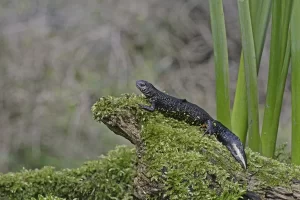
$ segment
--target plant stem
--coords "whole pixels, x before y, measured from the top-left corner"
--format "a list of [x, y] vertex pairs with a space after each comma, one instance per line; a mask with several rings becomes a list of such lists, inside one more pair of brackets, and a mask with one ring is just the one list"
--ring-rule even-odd
[[[278, 81], [285, 81], [285, 77], [279, 77], [283, 74], [280, 72], [284, 71], [283, 66], [285, 61], [289, 29], [289, 24], [291, 16], [292, 6], [292, 0], [277, 0], [273, 2], [272, 15], [272, 22], [270, 56], [269, 73], [266, 99], [266, 103], [264, 113], [264, 117], [261, 136], [262, 147], [261, 149], [263, 155], [269, 157], [273, 157], [274, 155], [276, 145], [277, 135], [280, 113], [281, 110], [276, 108], [276, 102], [282, 102], [282, 100], [277, 100], [277, 98], [281, 98], [284, 96], [278, 91], [278, 87], [284, 83]], [[273, 112], [276, 110], [278, 112]]]
[[[244, 62], [243, 53], [242, 51], [240, 62], [237, 85], [235, 97], [232, 114], [232, 128], [233, 132], [237, 134], [243, 143], [244, 144], [246, 143], [246, 139], [248, 126], [248, 119], [247, 98], [246, 87], [244, 69]], [[257, 74], [259, 69], [261, 57], [265, 40], [266, 32], [268, 27], [270, 15], [270, 11], [272, 2], [271, 0], [263, 0], [265, 1], [257, 0], [251, 0], [250, 8], [251, 14], [251, 20], [252, 24], [256, 58], [257, 70]]]
[[235, 96], [235, 100], [233, 106], [232, 114], [231, 118], [232, 124], [232, 131], [239, 137], [243, 144], [247, 143], [246, 142], [246, 140], [248, 125], [248, 111], [247, 98], [246, 85], [244, 69], [244, 64], [243, 51], [241, 54], [239, 70], [238, 75], [237, 86]]
[[222, 0], [210, 0], [209, 2], [210, 8], [210, 12], [212, 32], [213, 37], [214, 51], [215, 70], [216, 86], [216, 93], [217, 115], [217, 119], [223, 123], [226, 126], [231, 129], [230, 108], [229, 84], [228, 61], [227, 42], [225, 24], [223, 8]]
[[255, 151], [259, 151], [260, 143], [259, 126], [258, 103], [257, 80], [257, 71], [256, 64], [255, 49], [252, 28], [250, 12], [249, 4], [248, 0], [238, 1], [238, 6], [240, 22], [242, 38], [242, 45], [243, 49], [244, 61], [245, 76], [247, 92], [248, 112], [249, 141], [249, 147]]
[[291, 79], [292, 85], [292, 162], [300, 166], [300, 131], [299, 133], [300, 127], [300, 103], [299, 105], [300, 99], [300, 56], [300, 28], [299, 24], [300, 14], [300, 1], [296, 0], [294, 3], [293, 8], [293, 12], [291, 22], [291, 51], [292, 75]]

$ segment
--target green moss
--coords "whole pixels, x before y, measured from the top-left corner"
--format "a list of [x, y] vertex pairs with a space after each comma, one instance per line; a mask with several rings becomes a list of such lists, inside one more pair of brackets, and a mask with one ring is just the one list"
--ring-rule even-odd
[[[138, 119], [142, 125], [142, 137], [145, 144], [145, 151], [141, 161], [146, 164], [148, 173], [146, 175], [154, 181], [164, 182], [166, 193], [173, 199], [188, 199], [192, 197], [196, 198], [217, 199], [236, 199], [248, 189], [254, 191], [262, 188], [276, 186], [288, 186], [293, 178], [300, 179], [300, 172], [299, 167], [292, 166], [270, 159], [263, 157], [247, 148], [246, 152], [248, 159], [249, 169], [245, 172], [231, 155], [226, 148], [216, 141], [215, 137], [202, 137], [202, 133], [199, 128], [171, 118], [167, 118], [158, 112], [148, 112], [139, 108], [137, 104], [149, 104], [142, 96], [130, 95], [126, 94], [119, 98], [107, 97], [100, 99], [92, 108], [95, 119], [99, 121], [104, 117], [108, 115], [122, 115], [126, 116], [130, 113]], [[257, 185], [253, 186], [248, 186], [247, 174], [252, 174], [255, 173], [258, 180]], [[166, 174], [161, 174], [163, 170]]]
[[[124, 95], [119, 98], [107, 97], [100, 99], [92, 108], [95, 119], [99, 120], [110, 115], [134, 116], [140, 121], [142, 129], [141, 133], [145, 146], [142, 158], [138, 161], [145, 163], [147, 170], [147, 175], [151, 180], [164, 183], [165, 193], [173, 199], [236, 199], [248, 189], [253, 191], [268, 187], [279, 186], [288, 187], [294, 177], [300, 181], [300, 167], [289, 165], [264, 157], [246, 148], [249, 166], [246, 173], [233, 158], [225, 147], [220, 144], [214, 137], [203, 137], [199, 128], [171, 118], [167, 118], [157, 112], [152, 113], [139, 109], [138, 103], [146, 104], [146, 100], [140, 96], [132, 95]], [[80, 168], [57, 171], [51, 167], [45, 167], [39, 170], [23, 170], [17, 173], [0, 174], [0, 199], [35, 199], [42, 200], [66, 199], [132, 199], [133, 187], [133, 179], [135, 175], [135, 165], [136, 161], [135, 150], [124, 147], [118, 147], [100, 160], [87, 162]], [[247, 177], [255, 172], [256, 185], [249, 186]]]
[[120, 114], [124, 115], [129, 114], [129, 113], [134, 114], [140, 117], [143, 116], [144, 111], [140, 109], [139, 108], [138, 104], [141, 103], [146, 103], [146, 101], [142, 96], [138, 96], [133, 94], [123, 94], [121, 98], [117, 98], [110, 96], [100, 98], [92, 107], [92, 112], [95, 120], [96, 120], [101, 123], [101, 119], [102, 119], [109, 115]]
[[131, 199], [132, 189], [132, 184], [134, 171], [135, 155], [134, 150], [126, 147], [119, 147], [115, 150], [110, 152], [106, 157], [102, 156], [100, 160], [92, 161], [85, 163], [82, 167], [75, 169], [67, 169], [60, 171], [55, 171], [55, 169], [51, 167], [45, 167], [39, 170], [23, 170], [18, 173], [11, 173], [0, 175], [0, 199], [28, 199], [35, 198], [42, 199], [37, 195], [53, 195], [57, 197], [68, 199]]
[[39, 194], [37, 198], [31, 198], [31, 200], [65, 200], [67, 199], [56, 197], [57, 196], [48, 195], [44, 197], [45, 196], [40, 195]]
[[254, 152], [249, 149], [247, 149], [247, 155], [249, 160], [250, 160], [249, 164], [250, 164], [249, 170], [253, 173], [256, 173], [256, 177], [259, 181], [259, 185], [255, 186], [256, 189], [269, 187], [278, 186], [289, 187], [293, 178], [299, 180], [300, 178], [300, 168], [299, 166], [282, 163], [276, 160], [261, 156], [259, 153]]
[[[245, 192], [246, 186], [237, 182], [234, 182], [232, 178], [237, 171], [242, 171], [238, 163], [234, 161], [232, 157], [226, 149], [217, 142], [214, 138], [202, 137], [202, 134], [197, 127], [189, 126], [183, 122], [179, 122], [173, 119], [166, 119], [161, 115], [157, 113], [157, 117], [151, 117], [145, 122], [143, 127], [142, 136], [147, 145], [143, 160], [148, 168], [148, 176], [155, 180], [163, 181], [167, 191], [167, 194], [173, 199], [188, 199], [192, 197], [197, 198], [215, 199], [222, 197], [229, 197], [233, 199], [240, 197]], [[160, 174], [163, 168], [166, 172], [165, 175]]]

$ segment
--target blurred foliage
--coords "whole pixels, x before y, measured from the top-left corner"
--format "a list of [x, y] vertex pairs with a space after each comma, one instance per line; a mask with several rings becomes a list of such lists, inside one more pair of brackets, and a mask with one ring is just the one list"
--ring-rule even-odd
[[[115, 150], [109, 152], [108, 156], [103, 156], [98, 160], [88, 162], [79, 168], [73, 169], [65, 169], [61, 171], [57, 171], [52, 167], [45, 167], [39, 170], [23, 170], [17, 173], [11, 173], [0, 175], [0, 199], [10, 199], [12, 200], [37, 198], [39, 200], [56, 200], [56, 197], [67, 199], [121, 199], [131, 199], [134, 172], [135, 154], [134, 149], [122, 146], [118, 146]], [[51, 197], [50, 196], [43, 198], [41, 195], [45, 196], [50, 194], [55, 196]]]

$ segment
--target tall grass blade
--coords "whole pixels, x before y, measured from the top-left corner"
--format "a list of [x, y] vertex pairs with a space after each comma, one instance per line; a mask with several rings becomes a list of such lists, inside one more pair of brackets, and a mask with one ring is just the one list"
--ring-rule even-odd
[[289, 30], [289, 24], [291, 16], [292, 10], [292, 0], [277, 0], [273, 2], [272, 13], [272, 24], [271, 37], [270, 58], [269, 71], [267, 91], [266, 101], [261, 137], [261, 149], [263, 155], [269, 157], [273, 157], [275, 151], [279, 119], [281, 110], [277, 110], [276, 114], [275, 112], [276, 106], [276, 101], [280, 102], [277, 98], [282, 98], [282, 94], [278, 95], [278, 89], [279, 85], [284, 84], [279, 82], [279, 80], [285, 82], [285, 78], [281, 78], [281, 77], [286, 55], [287, 45]]
[[[238, 77], [236, 92], [234, 102], [232, 114], [232, 129], [234, 133], [236, 133], [244, 144], [246, 143], [246, 139], [248, 126], [248, 119], [247, 98], [245, 81], [244, 66], [244, 62], [243, 53], [242, 51], [240, 62]], [[256, 61], [257, 67], [257, 73], [258, 73], [261, 57], [265, 40], [265, 38], [269, 22], [271, 6], [272, 2], [271, 0], [251, 0], [250, 8], [251, 14], [251, 18], [255, 48]]]
[[291, 51], [292, 75], [291, 79], [292, 83], [292, 153], [292, 162], [300, 166], [300, 131], [299, 133], [300, 127], [300, 27], [299, 23], [300, 15], [300, 1], [298, 0], [294, 2], [293, 8], [293, 12], [291, 22]]
[[246, 85], [247, 91], [248, 113], [249, 140], [249, 147], [255, 151], [259, 151], [260, 143], [259, 126], [258, 103], [257, 80], [257, 71], [256, 64], [255, 49], [253, 35], [251, 20], [250, 11], [249, 0], [245, 0], [243, 1], [238, 1], [238, 6], [240, 22], [241, 31], [242, 39], [242, 43], [244, 59], [244, 65]]
[[216, 84], [217, 119], [223, 123], [223, 124], [229, 128], [231, 128], [230, 111], [230, 107], [229, 84], [228, 61], [227, 42], [225, 24], [223, 8], [222, 0], [210, 0], [209, 2], [210, 8], [210, 12], [212, 32], [213, 37], [214, 51], [215, 70]]
[[243, 144], [247, 143], [246, 142], [247, 133], [248, 125], [248, 108], [247, 99], [246, 84], [244, 68], [244, 64], [243, 51], [241, 54], [240, 62], [237, 85], [233, 107], [231, 119], [232, 123], [232, 131], [239, 137]]
[[259, 69], [262, 54], [265, 41], [266, 33], [268, 28], [271, 11], [272, 0], [251, 0], [250, 8], [251, 12], [251, 19], [253, 31], [253, 36], [254, 40], [256, 57], [257, 69]]
[[274, 112], [273, 119], [274, 124], [270, 127], [271, 131], [272, 132], [276, 132], [277, 134], [279, 122], [282, 104], [284, 91], [286, 82], [287, 75], [289, 67], [291, 55], [291, 43], [290, 34], [288, 34], [287, 44], [286, 48], [285, 55], [282, 68], [278, 80], [278, 85], [277, 89], [276, 100], [274, 108]]

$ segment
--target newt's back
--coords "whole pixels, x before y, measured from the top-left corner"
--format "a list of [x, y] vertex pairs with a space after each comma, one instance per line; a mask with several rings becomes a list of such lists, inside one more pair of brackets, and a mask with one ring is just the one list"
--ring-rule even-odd
[[158, 110], [171, 117], [181, 120], [183, 120], [190, 124], [195, 125], [200, 125], [204, 123], [208, 120], [213, 119], [205, 110], [194, 104], [189, 102], [185, 99], [179, 99], [166, 94], [162, 92], [157, 89], [150, 83], [146, 81], [141, 80], [136, 83], [138, 89], [149, 99], [152, 104], [153, 109]]

